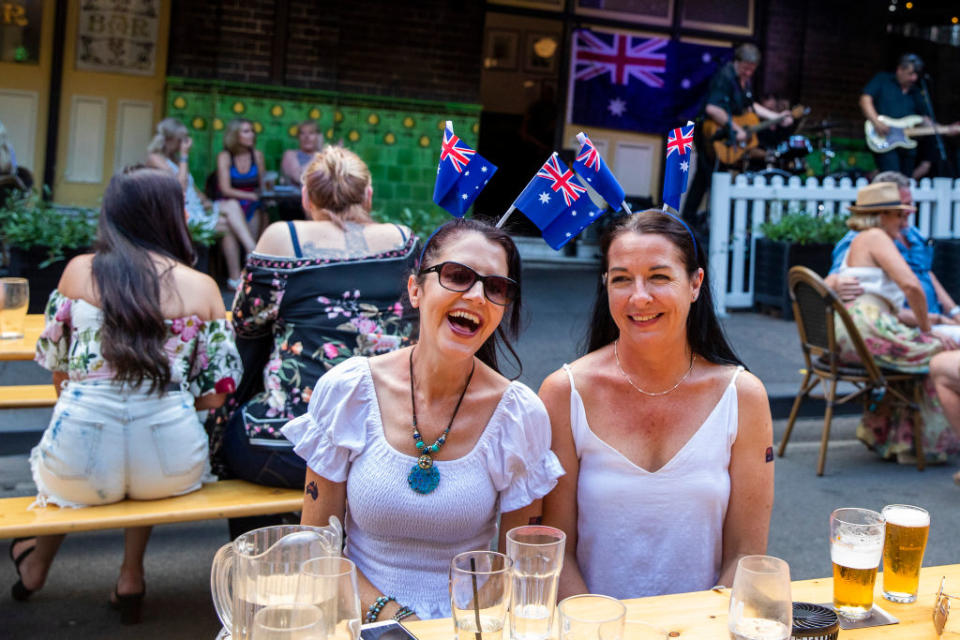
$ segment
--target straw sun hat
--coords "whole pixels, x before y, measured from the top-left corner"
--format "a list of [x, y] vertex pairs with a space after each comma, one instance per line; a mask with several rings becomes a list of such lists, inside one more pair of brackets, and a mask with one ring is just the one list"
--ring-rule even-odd
[[852, 214], [870, 214], [893, 210], [915, 212], [917, 207], [902, 204], [897, 184], [890, 182], [882, 182], [864, 186], [858, 191], [856, 203], [847, 207]]

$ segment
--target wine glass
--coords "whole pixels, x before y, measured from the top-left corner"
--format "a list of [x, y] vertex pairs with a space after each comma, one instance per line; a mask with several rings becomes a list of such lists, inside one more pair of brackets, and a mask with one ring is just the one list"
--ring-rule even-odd
[[739, 560], [733, 584], [729, 610], [728, 628], [731, 640], [787, 640], [792, 635], [792, 603], [789, 566], [784, 560], [775, 557], [762, 555], [750, 555]]

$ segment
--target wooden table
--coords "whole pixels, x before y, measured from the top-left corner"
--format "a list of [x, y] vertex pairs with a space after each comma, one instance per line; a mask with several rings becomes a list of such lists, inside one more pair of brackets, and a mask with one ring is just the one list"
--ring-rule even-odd
[[37, 340], [44, 327], [44, 316], [40, 314], [28, 314], [25, 319], [24, 336], [19, 339], [8, 339], [0, 340], [0, 361], [33, 360]]
[[[665, 638], [686, 638], [692, 640], [725, 640], [729, 637], [727, 625], [730, 590], [725, 588], [721, 593], [705, 591], [627, 600], [627, 620], [639, 620], [663, 629]], [[937, 640], [931, 620], [933, 601], [942, 576], [946, 576], [951, 593], [960, 593], [960, 564], [922, 568], [917, 602], [910, 604], [896, 604], [882, 599], [882, 573], [876, 578], [875, 603], [899, 620], [899, 624], [863, 629], [840, 631], [839, 640], [894, 639]], [[794, 601], [823, 603], [832, 601], [832, 578], [793, 581], [792, 596]], [[421, 640], [450, 640], [454, 638], [452, 621], [448, 619], [410, 622], [406, 626]], [[960, 640], [960, 634], [944, 634], [943, 639]], [[624, 640], [630, 640], [630, 625], [626, 624]], [[960, 608], [954, 607], [953, 615], [960, 615]]]

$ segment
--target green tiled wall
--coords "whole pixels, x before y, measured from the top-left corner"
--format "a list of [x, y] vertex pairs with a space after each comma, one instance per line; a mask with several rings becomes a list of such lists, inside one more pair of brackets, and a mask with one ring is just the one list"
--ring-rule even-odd
[[429, 210], [436, 209], [432, 197], [444, 121], [452, 119], [457, 135], [476, 148], [480, 109], [478, 105], [391, 100], [375, 97], [352, 96], [229, 83], [205, 83], [168, 78], [166, 91], [165, 116], [179, 118], [189, 129], [194, 142], [190, 157], [190, 169], [198, 185], [203, 185], [215, 166], [216, 155], [222, 148], [223, 131], [227, 122], [236, 116], [252, 120], [257, 136], [257, 146], [264, 154], [268, 170], [278, 170], [283, 150], [297, 147], [297, 123], [307, 119], [316, 120], [326, 142], [341, 142], [362, 157], [371, 169], [374, 188], [374, 207], [387, 219], [393, 218], [404, 208]]

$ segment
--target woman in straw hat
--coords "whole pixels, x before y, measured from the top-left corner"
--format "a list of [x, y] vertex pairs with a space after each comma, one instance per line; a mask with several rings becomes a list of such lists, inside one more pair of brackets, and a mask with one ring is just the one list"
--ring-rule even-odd
[[[922, 285], [894, 244], [894, 240], [915, 210], [913, 206], [901, 203], [897, 186], [892, 183], [875, 183], [858, 190], [856, 205], [848, 207], [852, 213], [846, 224], [857, 233], [845, 255], [838, 275], [857, 277], [864, 292], [846, 306], [874, 360], [883, 367], [909, 373], [932, 373], [926, 382], [922, 409], [924, 424], [924, 451], [932, 461], [943, 461], [948, 454], [960, 450], [960, 441], [949, 427], [960, 433], [960, 411], [951, 411], [953, 407], [960, 408], [960, 368], [940, 365], [932, 368], [930, 360], [943, 352], [947, 365], [953, 360], [957, 344], [932, 329]], [[876, 408], [866, 410], [857, 436], [885, 458], [897, 458], [903, 462], [915, 462], [910, 416], [905, 412], [894, 412], [882, 402]], [[855, 362], [859, 359], [841, 324], [837, 331], [842, 360]], [[916, 320], [916, 327], [908, 326], [898, 317], [906, 299]]]

